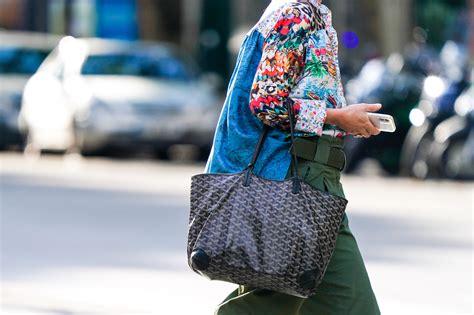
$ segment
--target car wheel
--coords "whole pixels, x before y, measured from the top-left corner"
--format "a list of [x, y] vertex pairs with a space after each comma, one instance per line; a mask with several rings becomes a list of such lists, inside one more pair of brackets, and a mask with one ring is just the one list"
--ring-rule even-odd
[[26, 135], [25, 144], [23, 150], [24, 154], [27, 155], [35, 155], [40, 156], [42, 152], [41, 147], [35, 142], [34, 137], [33, 137], [31, 132], [28, 132]]
[[207, 161], [211, 152], [212, 147], [201, 147], [200, 149], [199, 147], [199, 151], [198, 158], [196, 158], [200, 161]]
[[169, 147], [164, 147], [155, 149], [154, 148], [153, 155], [156, 159], [163, 160], [169, 160]]
[[94, 156], [98, 154], [98, 150], [91, 150], [86, 148], [85, 143], [84, 135], [79, 131], [75, 127], [74, 130], [74, 142], [70, 149], [69, 148], [68, 152], [73, 153], [78, 153], [85, 157]]

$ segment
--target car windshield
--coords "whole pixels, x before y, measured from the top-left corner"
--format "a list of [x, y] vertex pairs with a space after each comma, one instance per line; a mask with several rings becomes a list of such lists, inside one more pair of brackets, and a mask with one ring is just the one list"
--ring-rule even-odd
[[12, 47], [0, 47], [0, 74], [20, 74], [31, 75], [35, 73], [44, 59], [48, 56], [48, 52], [44, 51], [24, 48]]
[[99, 54], [95, 55], [89, 55], [81, 70], [82, 75], [128, 75], [149, 77], [183, 81], [191, 79], [191, 74], [186, 67], [185, 63], [173, 56], [160, 56], [160, 57], [136, 54], [137, 55], [125, 54]]

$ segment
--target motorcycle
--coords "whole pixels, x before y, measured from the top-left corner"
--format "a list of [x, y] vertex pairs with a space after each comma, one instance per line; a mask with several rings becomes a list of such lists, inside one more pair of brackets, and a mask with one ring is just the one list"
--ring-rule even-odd
[[461, 94], [457, 99], [454, 106], [455, 115], [447, 119], [438, 125], [434, 131], [434, 138], [428, 158], [427, 162], [431, 175], [444, 178], [457, 179], [474, 179], [474, 86], [472, 82], [474, 78], [474, 70], [472, 70], [471, 81], [470, 87]]
[[345, 149], [347, 157], [345, 172], [350, 173], [354, 171], [362, 160], [368, 157], [376, 159], [387, 173], [393, 175], [398, 174], [400, 170], [400, 149], [411, 126], [409, 118], [409, 113], [417, 104], [422, 93], [424, 80], [428, 74], [436, 71], [437, 62], [435, 53], [424, 47], [419, 47], [411, 50], [403, 56], [399, 54], [392, 54], [385, 62], [381, 59], [372, 59], [365, 64], [356, 78], [348, 82], [346, 96], [348, 103], [381, 103], [383, 107], [381, 113], [393, 115], [398, 130], [394, 133], [382, 133], [377, 136], [366, 139], [350, 137], [346, 140]]
[[441, 52], [441, 58], [443, 61], [445, 72], [441, 75], [430, 75], [424, 81], [421, 99], [416, 108], [412, 109], [409, 114], [409, 119], [412, 125], [404, 141], [401, 152], [400, 167], [402, 174], [419, 178], [425, 178], [429, 176], [435, 176], [435, 173], [428, 163], [434, 139], [434, 132], [438, 125], [455, 114], [454, 107], [456, 100], [469, 84], [465, 74], [466, 53], [463, 46], [452, 42], [447, 42]]

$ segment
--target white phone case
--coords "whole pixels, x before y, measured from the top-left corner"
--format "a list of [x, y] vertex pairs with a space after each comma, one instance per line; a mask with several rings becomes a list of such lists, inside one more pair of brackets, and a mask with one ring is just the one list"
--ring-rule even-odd
[[393, 117], [389, 115], [369, 112], [367, 114], [370, 120], [374, 125], [376, 127], [381, 131], [386, 132], [394, 132], [396, 129], [395, 123]]

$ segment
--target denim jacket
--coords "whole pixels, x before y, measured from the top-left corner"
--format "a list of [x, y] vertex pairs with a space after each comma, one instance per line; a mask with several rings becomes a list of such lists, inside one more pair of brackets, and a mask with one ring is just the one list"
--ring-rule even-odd
[[242, 171], [249, 163], [264, 123], [272, 127], [266, 138], [254, 169], [255, 174], [269, 179], [284, 180], [291, 160], [289, 134], [289, 124], [287, 106], [292, 106], [296, 123], [295, 128], [297, 136], [310, 136], [326, 134], [337, 137], [344, 137], [346, 132], [333, 125], [325, 124], [326, 112], [327, 108], [339, 108], [346, 105], [341, 82], [337, 55], [338, 43], [336, 31], [331, 25], [331, 11], [318, 0], [288, 1], [274, 0], [269, 6], [260, 20], [246, 35], [240, 49], [214, 136], [213, 146], [205, 168], [206, 173], [233, 173]]

